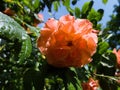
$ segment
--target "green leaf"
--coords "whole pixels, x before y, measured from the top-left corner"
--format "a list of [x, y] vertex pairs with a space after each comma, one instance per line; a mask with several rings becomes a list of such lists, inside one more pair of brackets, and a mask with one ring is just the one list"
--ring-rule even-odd
[[72, 3], [72, 5], [75, 5], [77, 2], [77, 0], [73, 0]]
[[19, 56], [19, 60], [21, 64], [23, 63], [26, 58], [30, 56], [32, 49], [32, 47], [30, 37], [27, 37], [27, 39], [22, 41], [22, 45], [21, 50]]
[[102, 54], [106, 52], [109, 47], [109, 44], [106, 42], [100, 42], [98, 46], [99, 48], [99, 52], [98, 50], [99, 54]]
[[82, 18], [86, 18], [89, 13], [91, 10], [94, 2], [92, 1], [88, 2], [87, 2], [83, 5], [81, 13], [82, 13]]
[[102, 66], [106, 67], [111, 68], [115, 66], [116, 66], [116, 58], [114, 54], [112, 52], [111, 54], [106, 56], [104, 55], [102, 55], [102, 58], [100, 62], [102, 65]]
[[70, 0], [63, 0], [63, 5], [67, 7], [65, 8], [69, 8], [70, 6]]
[[26, 24], [26, 25], [34, 35], [35, 36], [39, 37], [38, 36], [40, 35], [39, 30], [40, 32], [40, 28], [37, 28], [32, 26], [28, 24]]
[[30, 2], [32, 1], [30, 0], [23, 0], [23, 2], [26, 6], [31, 7]]
[[[115, 75], [116, 69], [116, 59], [115, 55], [111, 52], [112, 53], [108, 52], [110, 53], [107, 52], [107, 53], [101, 56], [101, 60], [100, 63], [97, 68], [97, 73], [102, 75], [113, 76]], [[98, 77], [99, 81], [99, 83], [102, 89], [105, 90], [118, 90], [114, 88], [118, 87], [117, 86], [114, 81], [115, 79], [114, 80], [109, 78], [102, 77]]]
[[69, 68], [71, 69], [68, 69], [65, 71], [64, 78], [65, 90], [82, 90], [82, 88], [80, 84], [81, 83], [79, 79], [78, 78], [78, 77], [74, 68]]
[[0, 52], [5, 46], [6, 45], [1, 45], [3, 46], [0, 46]]
[[99, 20], [98, 18], [99, 22], [102, 18], [104, 13], [104, 10], [102, 9], [98, 9], [98, 11], [97, 11], [99, 16]]
[[75, 16], [78, 18], [80, 18], [80, 9], [77, 7], [75, 7]]
[[74, 14], [74, 8], [73, 10], [70, 6], [70, 0], [63, 0], [63, 4], [66, 8], [68, 12], [72, 15]]
[[67, 8], [67, 9], [70, 14], [73, 15], [74, 14], [74, 10], [70, 7]]
[[[33, 79], [32, 81], [33, 77], [32, 75], [34, 75], [35, 75], [35, 71], [31, 70], [28, 70], [24, 73], [23, 78], [23, 86], [24, 90], [32, 90], [32, 85]], [[33, 73], [34, 73], [34, 74], [33, 74]]]
[[89, 5], [90, 2], [86, 2], [83, 6], [82, 9], [82, 13], [86, 13], [87, 9], [88, 9]]
[[53, 2], [54, 8], [55, 9], [53, 10], [58, 11], [58, 7], [60, 6], [60, 2], [59, 1], [55, 1]]
[[109, 49], [105, 55], [102, 55], [102, 60], [101, 61], [102, 65], [108, 67], [108, 68], [111, 67], [116, 67], [116, 61], [117, 63], [116, 59], [116, 55], [112, 52], [110, 52]]
[[35, 9], [39, 7], [40, 3], [40, 1], [38, 0], [34, 0], [33, 4], [34, 8]]
[[96, 10], [92, 8], [87, 17], [90, 21], [94, 20], [99, 21], [101, 20], [104, 12], [102, 9], [99, 9], [97, 12]]
[[108, 1], [109, 0], [102, 0], [102, 1], [105, 5]]
[[[30, 69], [26, 71], [23, 76], [23, 86], [24, 90], [34, 90], [32, 89], [34, 85], [35, 90], [43, 90], [44, 86], [44, 78], [45, 74], [44, 76], [45, 73], [43, 72], [37, 71], [33, 69]], [[42, 71], [43, 71], [43, 70], [42, 69]]]
[[[32, 1], [33, 0], [23, 0], [23, 4], [25, 4], [26, 8], [28, 8], [33, 11], [35, 10], [34, 5]], [[38, 2], [37, 4], [39, 4]]]
[[40, 69], [40, 71], [34, 71], [36, 72], [34, 76], [34, 74], [31, 75], [33, 79], [33, 84], [35, 88], [35, 90], [44, 90], [45, 78], [48, 71], [48, 67], [49, 68], [47, 63], [45, 62], [47, 61], [44, 61]]
[[118, 90], [120, 90], [120, 87], [118, 87]]
[[9, 40], [13, 41], [18, 40], [19, 43], [21, 43], [21, 49], [19, 55], [19, 62], [21, 63], [27, 58], [30, 56], [32, 49], [31, 41], [29, 36], [27, 34], [23, 27], [22, 27], [15, 21], [13, 21], [15, 20], [6, 15], [0, 12], [0, 36]]

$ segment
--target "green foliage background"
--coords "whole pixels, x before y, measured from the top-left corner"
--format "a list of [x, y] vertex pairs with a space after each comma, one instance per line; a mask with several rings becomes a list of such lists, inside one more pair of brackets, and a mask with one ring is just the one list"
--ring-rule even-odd
[[[119, 89], [120, 84], [118, 83], [119, 77], [115, 77], [115, 72], [120, 70], [116, 67], [117, 63], [116, 61], [116, 57], [112, 52], [113, 48], [115, 48], [119, 49], [120, 41], [120, 27], [119, 29], [120, 23], [119, 24], [120, 16], [120, 6], [115, 6], [115, 10], [114, 11], [118, 14], [115, 14], [111, 15], [111, 20], [107, 23], [106, 28], [103, 29], [101, 24], [99, 22], [102, 18], [104, 14], [104, 10], [100, 9], [96, 10], [93, 8], [94, 2], [95, 1], [91, 0], [87, 2], [80, 8], [76, 6], [75, 8], [71, 8], [71, 4], [75, 6], [77, 2], [81, 2], [78, 0], [48, 0], [50, 1], [44, 0], [1, 0], [0, 3], [0, 38], [0, 90], [82, 90], [81, 83], [86, 82], [91, 77], [98, 80], [100, 85], [99, 90], [119, 90], [120, 88]], [[82, 18], [89, 19], [93, 24], [95, 30], [96, 28], [100, 32], [98, 36], [99, 40], [98, 44], [97, 51], [93, 57], [93, 61], [89, 64], [81, 68], [76, 68], [72, 67], [68, 68], [56, 68], [51, 66], [46, 63], [45, 57], [41, 54], [36, 46], [36, 41], [39, 35], [40, 28], [34, 26], [34, 20], [39, 18], [35, 16], [41, 11], [44, 11], [45, 7], [47, 7], [49, 12], [52, 12], [52, 6], [54, 9], [54, 11], [58, 12], [58, 10], [61, 4], [66, 7], [66, 9], [69, 13], [77, 18]], [[14, 10], [15, 15], [5, 15], [5, 13], [3, 13], [6, 8], [11, 8], [9, 9]], [[106, 4], [108, 0], [101, 0], [102, 4]], [[27, 33], [28, 28], [29, 29], [31, 33]], [[38, 20], [40, 23], [42, 22]]]

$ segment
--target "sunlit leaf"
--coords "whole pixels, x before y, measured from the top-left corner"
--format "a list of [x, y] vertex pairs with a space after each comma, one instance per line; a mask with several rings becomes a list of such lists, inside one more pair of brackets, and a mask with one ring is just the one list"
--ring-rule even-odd
[[40, 1], [38, 0], [34, 0], [33, 5], [34, 5], [34, 9], [38, 8], [40, 4]]
[[67, 7], [67, 8], [70, 7], [70, 0], [64, 0], [63, 3], [63, 5]]
[[86, 18], [88, 14], [92, 8], [94, 2], [92, 1], [88, 2], [84, 2], [86, 3], [83, 5], [81, 13], [82, 13], [82, 18]]
[[100, 8], [97, 12], [96, 10], [92, 8], [91, 11], [90, 11], [88, 16], [87, 17], [88, 19], [92, 21], [93, 20], [100, 21], [102, 18], [104, 11], [101, 9]]
[[109, 44], [106, 42], [100, 42], [99, 45], [99, 54], [102, 54], [106, 52], [109, 47]]
[[28, 6], [29, 6], [29, 4], [31, 0], [23, 0], [23, 3]]
[[39, 36], [40, 32], [39, 34], [40, 28], [37, 28], [32, 26], [28, 24], [26, 24], [26, 25], [34, 35], [35, 36]]
[[0, 35], [1, 37], [6, 38], [12, 41], [19, 40], [17, 41], [21, 43], [21, 49], [19, 55], [19, 62], [22, 63], [26, 58], [30, 56], [32, 49], [31, 41], [29, 36], [27, 35], [25, 30], [15, 21], [11, 18], [6, 15], [5, 15], [0, 12]]
[[80, 9], [77, 7], [75, 7], [75, 15], [78, 19], [80, 16]]
[[56, 2], [53, 2], [55, 12], [56, 11], [58, 11], [58, 8], [60, 5], [59, 1], [54, 1]]
[[0, 46], [0, 52], [5, 46], [6, 45], [1, 45], [3, 46]]
[[67, 9], [70, 14], [73, 15], [74, 14], [74, 10], [70, 7], [67, 8]]

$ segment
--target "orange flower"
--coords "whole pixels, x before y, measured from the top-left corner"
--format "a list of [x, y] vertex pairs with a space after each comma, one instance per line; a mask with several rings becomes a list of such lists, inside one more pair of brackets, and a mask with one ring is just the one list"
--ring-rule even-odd
[[90, 78], [88, 82], [84, 83], [82, 83], [82, 86], [83, 90], [97, 90], [99, 86], [97, 79], [95, 82], [94, 79]]
[[80, 67], [91, 62], [91, 57], [96, 51], [97, 42], [97, 38], [96, 29], [95, 31], [92, 27], [92, 23], [89, 21], [85, 19], [76, 19], [72, 16], [68, 15], [64, 15], [66, 16], [62, 16], [59, 20], [56, 20], [52, 18], [48, 20], [45, 24], [44, 28], [41, 29], [40, 37], [38, 38], [37, 45], [42, 54], [43, 54], [46, 56], [47, 60], [48, 63], [56, 67], [70, 67], [72, 66], [76, 67]]
[[113, 52], [116, 56], [117, 60], [117, 67], [120, 68], [120, 50], [117, 51], [114, 47]]

